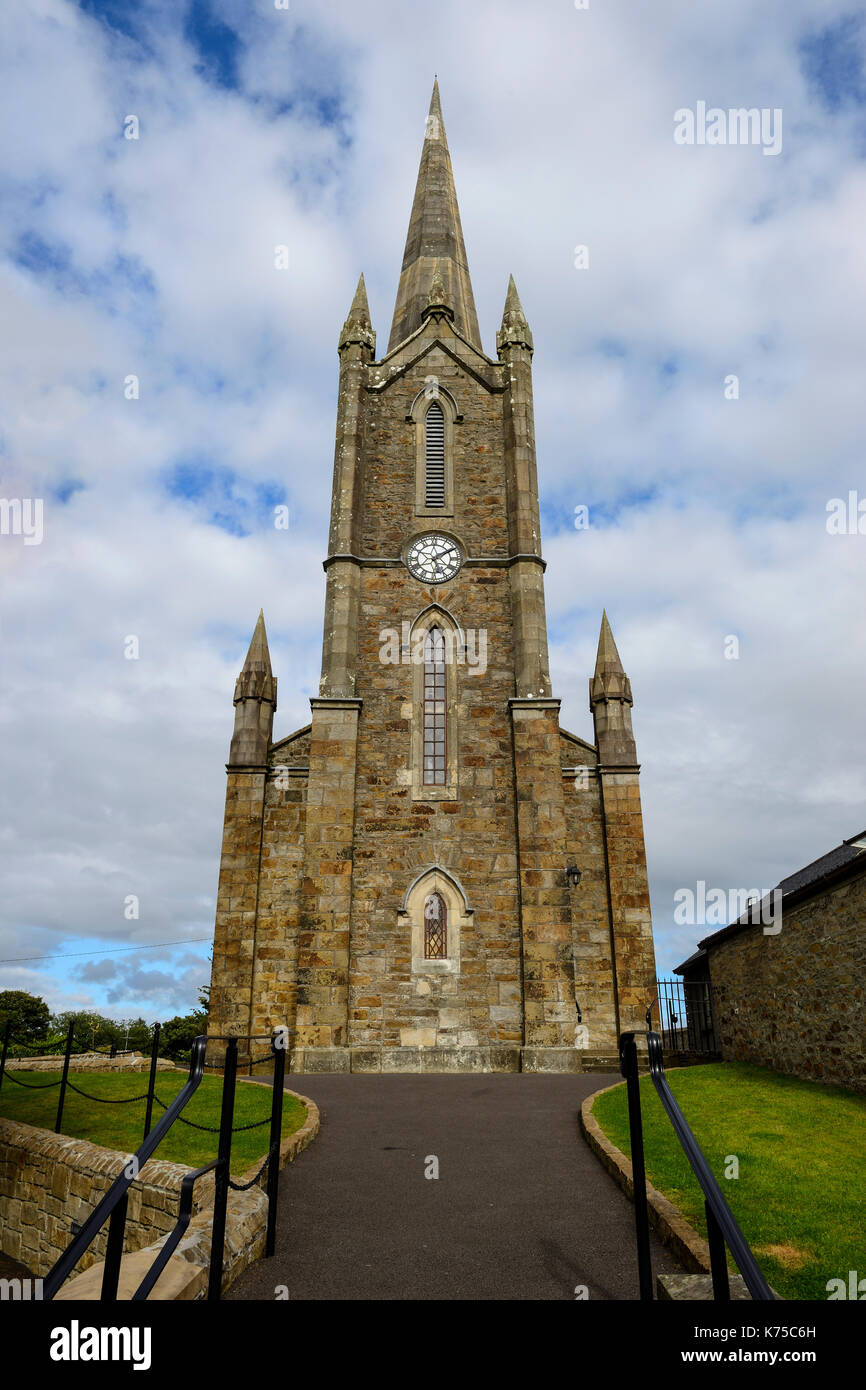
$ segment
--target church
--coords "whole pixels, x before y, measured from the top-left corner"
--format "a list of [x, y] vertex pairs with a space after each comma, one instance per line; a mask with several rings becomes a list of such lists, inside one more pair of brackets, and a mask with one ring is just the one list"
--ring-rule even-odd
[[379, 358], [362, 275], [339, 337], [339, 386], [320, 689], [306, 727], [274, 740], [277, 691], [261, 612], [235, 689], [213, 957], [209, 1032], [246, 1037], [286, 1026], [292, 1072], [565, 1072], [611, 1066], [621, 1029], [643, 1029], [655, 973], [631, 688], [605, 615], [589, 689], [595, 744], [563, 730], [549, 674], [532, 389], [533, 336], [512, 278], [492, 359], [482, 346], [437, 84], [433, 91], [387, 349]]

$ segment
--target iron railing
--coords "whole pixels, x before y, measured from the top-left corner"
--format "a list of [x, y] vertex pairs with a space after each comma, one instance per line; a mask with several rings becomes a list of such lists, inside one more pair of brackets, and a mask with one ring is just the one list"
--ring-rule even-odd
[[[648, 1009], [646, 1033], [651, 1080], [704, 1195], [714, 1299], [729, 1302], [730, 1292], [726, 1253], [729, 1248], [753, 1300], [772, 1301], [774, 1296], [673, 1094], [665, 1074], [662, 1037], [651, 1029], [651, 1013]], [[621, 1073], [626, 1080], [630, 1131], [640, 1297], [643, 1302], [654, 1299], [650, 1249], [648, 1211], [636, 1034], [626, 1032], [620, 1035], [619, 1045]]]
[[112, 1059], [126, 1055], [136, 1049], [118, 1050], [114, 1043], [109, 1049], [90, 1048], [80, 1053], [72, 1053], [74, 1020], [69, 1023], [62, 1053], [42, 1054], [63, 1057], [61, 1075], [57, 1080], [38, 1083], [24, 1082], [13, 1073], [8, 1064], [9, 1044], [35, 1051], [44, 1045], [17, 1041], [11, 1037], [11, 1022], [7, 1022], [0, 1054], [0, 1090], [5, 1080], [25, 1089], [38, 1090], [60, 1087], [55, 1122], [55, 1133], [61, 1133], [67, 1091], [71, 1090], [90, 1102], [102, 1104], [132, 1104], [147, 1100], [143, 1137], [147, 1138], [150, 1131], [160, 1042], [161, 1024], [156, 1022], [153, 1029], [147, 1093], [135, 1096], [109, 1099], [85, 1091], [69, 1079], [70, 1066], [75, 1058], [99, 1053]]
[[[268, 1168], [267, 1188], [268, 1206], [266, 1256], [274, 1255], [286, 1052], [286, 1029], [278, 1029], [268, 1035], [254, 1035], [245, 1042], [268, 1036], [271, 1044], [270, 1054], [250, 1062], [250, 1066], [273, 1061], [274, 1072], [270, 1118], [237, 1129], [249, 1129], [270, 1123], [270, 1139], [267, 1157], [255, 1177], [247, 1184], [234, 1183], [230, 1176], [230, 1162], [238, 1057], [238, 1037], [200, 1035], [194, 1040], [187, 1082], [151, 1130], [150, 1125], [152, 1099], [163, 1105], [153, 1091], [154, 1065], [152, 1071], [144, 1140], [43, 1281], [43, 1298], [51, 1301], [104, 1226], [109, 1221], [100, 1298], [104, 1301], [116, 1301], [123, 1252], [129, 1188], [176, 1121], [219, 1134], [217, 1159], [185, 1176], [181, 1184], [178, 1220], [131, 1300], [146, 1300], [180, 1241], [191, 1219], [195, 1183], [208, 1172], [215, 1171], [215, 1185], [208, 1287], [208, 1300], [219, 1300], [221, 1292], [227, 1206], [229, 1189], [242, 1190], [253, 1186]], [[183, 1119], [181, 1113], [201, 1083], [205, 1068], [205, 1052], [208, 1041], [226, 1041], [220, 1123], [218, 1131]]]
[[660, 979], [655, 981], [656, 997], [659, 1011], [660, 1033], [664, 1050], [670, 1053], [691, 1053], [707, 1055], [718, 1052], [711, 983], [707, 981]]

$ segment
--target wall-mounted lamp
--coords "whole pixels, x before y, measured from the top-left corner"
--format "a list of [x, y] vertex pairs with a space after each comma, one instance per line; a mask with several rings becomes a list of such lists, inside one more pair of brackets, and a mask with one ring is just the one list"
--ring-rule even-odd
[[576, 1007], [577, 1019], [578, 1024], [582, 1024], [582, 1013], [581, 1008], [579, 1002], [575, 1000]]
[[581, 881], [581, 870], [574, 865], [569, 865], [566, 870], [567, 880], [570, 887], [576, 888]]

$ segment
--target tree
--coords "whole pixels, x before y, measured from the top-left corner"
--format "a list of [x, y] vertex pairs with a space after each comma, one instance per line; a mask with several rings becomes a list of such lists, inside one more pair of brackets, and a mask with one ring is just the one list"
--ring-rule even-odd
[[45, 1038], [51, 1017], [50, 1009], [44, 999], [24, 991], [14, 990], [0, 991], [0, 1034], [4, 1034], [7, 1022], [11, 1023], [11, 1034], [14, 1039], [23, 1042], [36, 1042]]
[[[211, 988], [210, 982], [199, 987], [199, 1008], [205, 1015], [209, 1014]], [[212, 968], [213, 958], [212, 951], [209, 957], [209, 963]]]
[[152, 1025], [148, 1024], [141, 1016], [135, 1019], [123, 1019], [118, 1022], [118, 1047], [126, 1050], [149, 1051], [152, 1043]]
[[162, 1024], [160, 1039], [160, 1053], [176, 1060], [187, 1060], [195, 1037], [206, 1032], [207, 1024], [207, 1013], [203, 1010], [197, 1010], [185, 1016], [176, 1016]]
[[122, 1046], [125, 1032], [115, 1020], [91, 1012], [79, 1011], [67, 1011], [53, 1016], [52, 1022], [56, 1031], [65, 1039], [69, 1023], [73, 1022], [73, 1052], [89, 1051], [93, 1049], [108, 1050], [113, 1044], [118, 1047]]

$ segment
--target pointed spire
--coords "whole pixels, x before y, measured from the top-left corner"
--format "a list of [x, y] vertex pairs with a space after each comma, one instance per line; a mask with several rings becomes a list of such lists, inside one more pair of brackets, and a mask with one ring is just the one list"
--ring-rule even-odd
[[449, 150], [442, 115], [439, 89], [437, 80], [433, 88], [388, 348], [389, 352], [421, 326], [429, 300], [437, 261], [445, 292], [444, 301], [453, 311], [455, 329], [481, 352], [482, 347], [462, 231]]
[[262, 673], [269, 677], [272, 675], [270, 658], [264, 618], [263, 609], [260, 610], [243, 668], [241, 673]]
[[625, 673], [605, 610], [603, 610], [597, 653], [595, 672], [590, 684], [590, 700], [591, 706], [596, 700], [619, 699], [631, 705], [632, 699], [630, 681]]
[[531, 355], [534, 349], [532, 335], [517, 290], [512, 274], [509, 281], [501, 326], [497, 333], [496, 342], [498, 357], [502, 357], [508, 347], [525, 347]]
[[610, 673], [625, 674], [605, 609], [603, 611], [597, 654], [597, 659], [595, 671], [596, 676]]
[[375, 353], [376, 335], [372, 328], [363, 272], [361, 273], [349, 313], [342, 330], [337, 350], [341, 353], [351, 345], [357, 345], [370, 350], [374, 357]]
[[369, 324], [370, 320], [369, 309], [363, 272], [361, 272], [353, 301], [350, 309], [349, 318]]
[[629, 707], [633, 704], [631, 685], [622, 664], [605, 610], [602, 616], [595, 671], [590, 681], [590, 708], [593, 713], [600, 763], [609, 766], [631, 766], [636, 764], [636, 752]]
[[244, 664], [236, 682], [234, 695], [235, 715], [235, 726], [230, 749], [229, 766], [258, 767], [266, 765], [276, 703], [277, 680], [273, 677], [263, 612], [260, 611]]
[[276, 707], [276, 681], [272, 674], [263, 610], [260, 611], [244, 664], [236, 682], [234, 698], [235, 705], [241, 700], [250, 699], [271, 701]]

